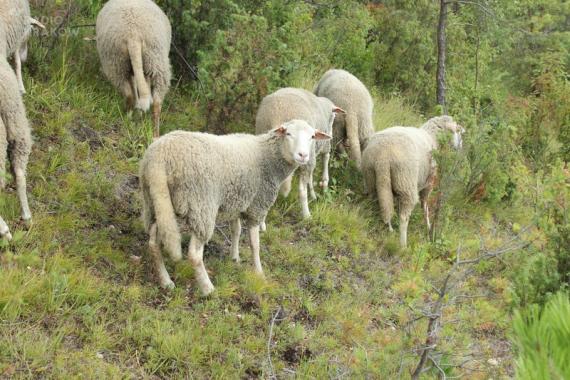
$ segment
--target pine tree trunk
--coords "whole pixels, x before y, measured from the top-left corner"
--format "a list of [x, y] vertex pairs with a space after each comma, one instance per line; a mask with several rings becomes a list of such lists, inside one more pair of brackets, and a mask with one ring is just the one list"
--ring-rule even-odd
[[446, 100], [445, 73], [446, 47], [446, 31], [447, 9], [447, 4], [446, 0], [440, 0], [440, 10], [437, 34], [438, 57], [436, 78], [437, 84], [437, 104], [442, 107], [444, 114], [447, 114]]

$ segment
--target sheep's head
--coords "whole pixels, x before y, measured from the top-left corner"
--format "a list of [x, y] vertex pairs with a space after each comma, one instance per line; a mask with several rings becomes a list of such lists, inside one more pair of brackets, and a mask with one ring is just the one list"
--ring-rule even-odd
[[462, 148], [462, 136], [465, 131], [463, 127], [455, 122], [451, 116], [445, 116], [433, 117], [428, 122], [435, 126], [437, 132], [452, 132], [452, 145], [454, 149], [458, 150]]
[[313, 128], [306, 122], [302, 120], [291, 120], [270, 132], [282, 139], [282, 152], [284, 157], [288, 162], [293, 164], [304, 165], [308, 163], [310, 159], [310, 155], [313, 150], [312, 148], [315, 140], [327, 140], [331, 138], [329, 135]]

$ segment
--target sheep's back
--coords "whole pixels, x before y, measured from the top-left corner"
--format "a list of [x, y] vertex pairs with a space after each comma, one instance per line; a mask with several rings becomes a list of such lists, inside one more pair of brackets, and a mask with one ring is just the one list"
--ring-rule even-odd
[[265, 97], [260, 104], [256, 117], [256, 134], [264, 133], [286, 122], [294, 119], [303, 120], [315, 128], [318, 128], [319, 123], [318, 118], [317, 107], [315, 102], [316, 97], [308, 91], [294, 88], [283, 88]]
[[0, 0], [0, 55], [6, 57], [10, 57], [18, 50], [23, 39], [31, 29], [30, 18], [30, 10], [28, 0]]
[[164, 136], [149, 147], [141, 165], [150, 169], [154, 163], [160, 162], [166, 172], [172, 200], [177, 214], [182, 217], [194, 213], [200, 213], [203, 208], [215, 207], [217, 211], [233, 216], [246, 210], [255, 197], [261, 185], [261, 175], [259, 171], [260, 154], [259, 137], [248, 135], [236, 135], [218, 136], [194, 132], [175, 131]]
[[406, 191], [411, 184], [417, 185], [418, 190], [423, 188], [431, 169], [431, 148], [428, 135], [423, 130], [412, 127], [394, 127], [375, 133], [369, 140], [367, 146], [363, 153], [363, 167], [374, 167], [376, 172], [389, 170], [390, 173], [383, 173], [391, 176], [393, 189], [396, 193]]
[[129, 60], [127, 44], [130, 39], [141, 41], [143, 53], [143, 63], [157, 55], [161, 57], [168, 57], [171, 41], [171, 26], [167, 17], [157, 4], [149, 0], [110, 0], [103, 8], [98, 15], [96, 24], [97, 46], [103, 61]]
[[315, 88], [315, 94], [330, 99], [336, 105], [348, 112], [353, 112], [362, 117], [371, 115], [373, 104], [371, 96], [365, 85], [355, 76], [344, 70], [332, 69], [325, 73]]

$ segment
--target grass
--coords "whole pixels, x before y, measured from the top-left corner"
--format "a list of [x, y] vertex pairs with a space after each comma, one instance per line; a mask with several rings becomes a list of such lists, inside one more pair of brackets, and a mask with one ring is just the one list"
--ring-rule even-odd
[[[269, 215], [267, 232], [262, 235], [262, 260], [268, 279], [262, 280], [253, 273], [247, 238], [242, 239], [243, 264], [237, 265], [229, 259], [228, 227], [222, 225], [206, 249], [205, 261], [217, 290], [213, 297], [200, 299], [189, 263], [167, 264], [178, 288], [170, 292], [161, 291], [155, 283], [146, 252], [146, 238], [139, 218], [141, 202], [136, 183], [137, 164], [152, 136], [149, 116], [126, 116], [122, 108], [123, 100], [101, 76], [93, 46], [86, 46], [79, 35], [48, 51], [45, 41], [32, 48], [31, 66], [36, 72], [24, 72], [28, 94], [24, 98], [36, 140], [29, 167], [29, 189], [34, 221], [29, 231], [17, 225], [18, 205], [13, 189], [1, 194], [0, 211], [13, 229], [15, 240], [10, 244], [3, 243], [0, 263], [0, 377], [99, 378], [268, 378], [273, 370], [279, 377], [320, 378], [384, 378], [405, 377], [418, 361], [413, 351], [425, 338], [426, 320], [415, 321], [411, 309], [422, 309], [430, 300], [431, 284], [447, 270], [452, 249], [462, 242], [468, 256], [479, 248], [475, 235], [500, 228], [506, 216], [481, 206], [471, 206], [460, 219], [446, 227], [445, 238], [437, 244], [427, 242], [419, 206], [413, 214], [409, 233], [411, 249], [399, 250], [396, 233], [390, 236], [379, 220], [376, 202], [362, 197], [362, 178], [346, 160], [335, 158], [331, 165], [332, 187], [310, 205], [314, 218], [300, 222], [296, 190], [286, 199], [279, 199]], [[469, 355], [469, 369], [448, 369], [450, 374], [468, 374], [470, 378], [504, 377], [512, 374], [512, 360], [506, 336], [509, 324], [508, 263], [480, 268], [461, 288], [464, 293], [489, 294], [489, 298], [471, 300], [445, 308], [443, 336], [439, 349], [447, 363], [462, 362], [454, 353]], [[174, 87], [166, 102], [162, 132], [202, 125], [198, 99]], [[419, 124], [420, 116], [401, 99], [376, 97], [376, 128], [381, 129], [394, 124]], [[437, 378], [437, 370], [431, 369], [425, 377]], [[497, 366], [486, 362], [498, 358]], [[275, 318], [271, 339], [268, 332]]]

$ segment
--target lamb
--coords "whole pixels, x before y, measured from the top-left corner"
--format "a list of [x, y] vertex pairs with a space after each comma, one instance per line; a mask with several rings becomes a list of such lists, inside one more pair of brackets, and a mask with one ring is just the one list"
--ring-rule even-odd
[[26, 61], [27, 53], [27, 41], [31, 33], [31, 26], [34, 25], [45, 29], [45, 27], [38, 21], [30, 17], [30, 9], [28, 0], [4, 0], [0, 2], [0, 56], [7, 59], [14, 56], [15, 70], [20, 92], [25, 93], [21, 70], [21, 63]]
[[171, 77], [171, 70], [169, 56], [172, 35], [170, 22], [162, 10], [152, 0], [109, 0], [98, 14], [96, 25], [96, 34], [97, 48], [104, 74], [109, 80], [126, 98], [128, 111], [135, 108], [145, 112], [149, 110], [151, 103], [155, 138], [160, 135], [160, 115], [163, 100], [169, 89]]
[[361, 166], [361, 153], [364, 148], [365, 142], [374, 132], [372, 116], [373, 112], [373, 103], [371, 95], [364, 84], [357, 78], [345, 70], [331, 69], [326, 72], [316, 86], [314, 92], [316, 95], [329, 98], [332, 102], [346, 111], [346, 115], [341, 116], [336, 119], [333, 126], [334, 146], [344, 151], [344, 145], [349, 146], [349, 155], [351, 159], [355, 161], [358, 168]]
[[196, 132], [175, 131], [161, 137], [149, 146], [140, 164], [140, 178], [143, 197], [143, 217], [145, 228], [149, 236], [149, 249], [162, 287], [171, 289], [174, 285], [164, 265], [160, 249], [160, 243], [175, 261], [181, 259], [181, 240], [178, 222], [189, 229], [191, 236], [188, 257], [195, 271], [199, 289], [206, 296], [214, 290], [203, 263], [203, 247], [210, 239], [214, 231], [216, 220], [230, 220], [232, 227], [232, 258], [239, 262], [239, 239], [241, 231], [240, 219], [244, 220], [249, 232], [249, 237], [256, 273], [263, 274], [259, 254], [259, 226], [276, 199], [280, 184], [300, 165], [306, 165], [310, 160], [314, 141], [331, 139], [329, 135], [313, 128], [303, 120], [292, 120], [265, 134], [260, 135], [236, 134], [220, 136]]
[[[344, 112], [341, 108], [335, 106], [329, 99], [316, 96], [310, 92], [303, 89], [293, 88], [283, 88], [263, 98], [256, 116], [256, 134], [265, 133], [292, 119], [298, 119], [303, 120], [313, 127], [328, 134], [332, 134], [332, 125], [336, 114]], [[299, 198], [302, 208], [302, 214], [303, 218], [311, 217], [308, 205], [307, 184], [312, 199], [316, 199], [313, 183], [313, 173], [316, 166], [316, 160], [319, 155], [323, 154], [323, 170], [320, 185], [324, 190], [328, 185], [329, 177], [328, 166], [331, 145], [329, 140], [315, 142], [314, 148], [310, 153], [310, 159], [307, 165], [300, 167]], [[290, 193], [292, 178], [292, 174], [282, 183], [281, 192], [285, 197]], [[265, 231], [265, 223], [261, 224], [261, 229]]]
[[442, 116], [432, 118], [419, 128], [411, 127], [392, 127], [376, 133], [369, 139], [362, 156], [362, 170], [365, 180], [367, 193], [371, 195], [376, 191], [383, 220], [388, 226], [389, 230], [393, 231], [391, 221], [394, 205], [394, 197], [398, 198], [399, 202], [400, 234], [400, 243], [402, 247], [407, 247], [407, 227], [411, 213], [418, 201], [418, 191], [428, 229], [430, 231], [429, 211], [427, 201], [433, 186], [436, 173], [436, 164], [431, 152], [438, 148], [437, 136], [445, 132], [453, 132], [453, 147], [459, 150], [462, 146], [462, 134], [465, 130], [449, 116]]
[[[21, 207], [21, 217], [28, 225], [31, 221], [31, 214], [28, 203], [26, 191], [26, 169], [32, 144], [31, 131], [28, 122], [24, 105], [19, 91], [17, 79], [12, 69], [5, 58], [0, 57], [0, 179], [0, 190], [5, 188], [5, 162], [8, 155], [16, 183], [17, 193]], [[9, 238], [11, 237], [6, 223], [2, 220], [0, 224], [0, 235]]]

